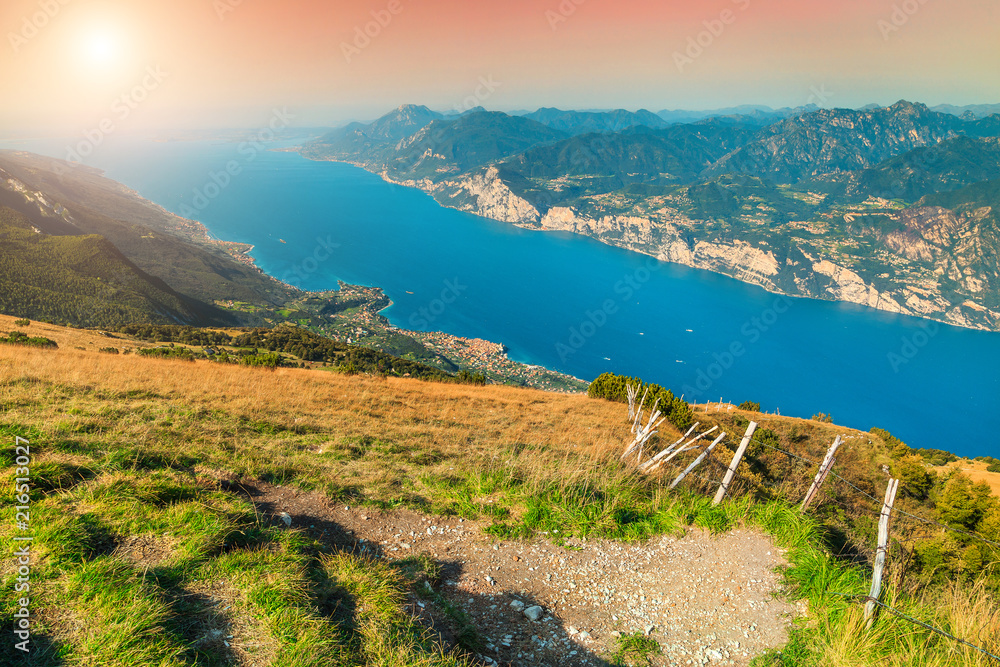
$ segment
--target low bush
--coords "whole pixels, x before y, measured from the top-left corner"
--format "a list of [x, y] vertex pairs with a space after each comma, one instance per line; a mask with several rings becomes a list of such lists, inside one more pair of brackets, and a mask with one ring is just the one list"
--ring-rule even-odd
[[693, 422], [693, 413], [689, 404], [682, 399], [677, 397], [670, 391], [657, 384], [647, 384], [641, 379], [607, 373], [600, 376], [592, 382], [588, 389], [588, 396], [592, 398], [601, 398], [623, 403], [627, 402], [627, 386], [638, 386], [639, 401], [645, 394], [645, 407], [650, 408], [659, 401], [658, 408], [669, 421], [680, 429], [687, 429]]
[[56, 342], [47, 338], [41, 337], [31, 337], [21, 332], [14, 332], [10, 333], [7, 337], [0, 336], [0, 343], [43, 348], [59, 348]]

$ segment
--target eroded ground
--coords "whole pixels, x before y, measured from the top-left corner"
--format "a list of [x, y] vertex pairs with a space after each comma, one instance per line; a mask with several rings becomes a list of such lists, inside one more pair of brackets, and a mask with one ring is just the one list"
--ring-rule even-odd
[[[340, 548], [356, 549], [380, 558], [395, 559], [422, 552], [432, 557], [443, 569], [436, 589], [444, 599], [468, 613], [482, 638], [481, 658], [489, 665], [608, 665], [622, 635], [640, 633], [658, 642], [662, 655], [649, 657], [653, 665], [747, 665], [754, 656], [786, 643], [788, 626], [798, 610], [773, 594], [780, 588], [776, 570], [786, 563], [782, 554], [765, 535], [743, 529], [715, 537], [695, 528], [682, 537], [662, 537], [643, 544], [625, 544], [602, 540], [560, 539], [554, 534], [527, 541], [496, 541], [484, 534], [480, 522], [428, 517], [405, 509], [389, 512], [332, 504], [323, 496], [257, 482], [238, 485], [276, 524], [285, 522], [280, 513], [287, 513], [292, 525]], [[436, 628], [441, 615], [434, 602], [414, 598], [411, 611]]]

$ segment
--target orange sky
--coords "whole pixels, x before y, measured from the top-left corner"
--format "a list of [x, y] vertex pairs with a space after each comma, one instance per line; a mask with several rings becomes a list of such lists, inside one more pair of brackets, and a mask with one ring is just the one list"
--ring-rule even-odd
[[[132, 127], [258, 125], [267, 121], [272, 107], [289, 107], [301, 124], [326, 125], [371, 118], [404, 102], [422, 103], [438, 109], [462, 108], [479, 90], [482, 105], [492, 109], [577, 108], [709, 108], [739, 104], [851, 106], [907, 100], [962, 104], [1000, 101], [1000, 8], [994, 0], [716, 0], [701, 2], [666, 0], [217, 0], [4, 0], [0, 15], [4, 44], [0, 46], [0, 123], [5, 132], [42, 127], [77, 132], [110, 115]], [[374, 37], [355, 43], [356, 31], [367, 26]], [[387, 25], [375, 24], [374, 11]]]

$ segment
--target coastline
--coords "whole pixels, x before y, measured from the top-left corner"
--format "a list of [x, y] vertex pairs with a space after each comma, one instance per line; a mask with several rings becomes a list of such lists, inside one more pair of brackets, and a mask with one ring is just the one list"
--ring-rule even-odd
[[[421, 332], [394, 326], [382, 312], [394, 304], [380, 287], [360, 286], [338, 281], [338, 291], [304, 292], [305, 298], [319, 298], [344, 307], [326, 315], [329, 327], [323, 330], [324, 335], [348, 344], [378, 348], [391, 353], [391, 346], [397, 345], [401, 337], [414, 341], [428, 353], [446, 360], [460, 369], [476, 373], [482, 373], [493, 382], [515, 380], [515, 384], [550, 391], [569, 393], [585, 393], [590, 381], [540, 366], [510, 359], [507, 347], [502, 343], [476, 338], [463, 337], [440, 331]], [[411, 358], [416, 361], [427, 361], [420, 358]]]
[[[455, 198], [455, 182], [401, 181], [394, 179], [384, 170], [363, 162], [306, 156], [299, 151], [304, 159], [350, 164], [378, 176], [388, 183], [418, 190], [432, 197], [439, 206], [473, 214], [483, 218], [512, 225], [530, 231], [564, 231], [587, 237], [608, 245], [690, 268], [707, 271], [762, 288], [769, 293], [794, 298], [853, 304], [875, 310], [977, 331], [1000, 333], [1000, 314], [968, 301], [945, 311], [943, 315], [928, 312], [933, 295], [923, 288], [913, 290], [920, 298], [911, 297], [901, 305], [890, 293], [881, 292], [848, 268], [824, 259], [817, 260], [813, 270], [833, 286], [834, 299], [803, 291], [790, 291], [779, 286], [771, 279], [779, 268], [773, 256], [738, 239], [730, 245], [698, 241], [693, 249], [678, 236], [670, 243], [657, 245], [651, 238], [643, 238], [627, 226], [634, 225], [647, 231], [654, 225], [650, 218], [630, 215], [612, 215], [596, 219], [580, 216], [570, 209], [553, 208], [543, 216], [529, 203], [517, 197], [499, 181], [470, 184], [477, 190], [490, 190], [494, 197], [489, 208], [447, 203], [437, 196], [451, 193], [450, 200]], [[961, 312], [960, 307], [988, 315], [997, 325], [991, 326], [970, 319]], [[527, 207], [541, 220], [526, 222], [523, 213]], [[462, 183], [468, 194], [470, 183]], [[803, 287], [796, 277], [796, 286]]]
[[177, 215], [126, 186], [120, 185], [127, 195], [162, 214], [173, 223], [173, 227], [167, 230], [195, 243], [218, 249], [238, 262], [255, 270], [296, 295], [295, 301], [304, 302], [314, 298], [329, 302], [333, 299], [349, 299], [361, 296], [363, 303], [358, 312], [340, 324], [357, 329], [371, 328], [374, 335], [360, 337], [332, 335], [334, 339], [370, 347], [384, 347], [386, 337], [401, 336], [411, 338], [463, 370], [482, 373], [493, 381], [517, 380], [525, 386], [550, 391], [585, 394], [589, 381], [550, 369], [510, 359], [505, 344], [479, 339], [463, 337], [440, 331], [422, 332], [403, 329], [394, 325], [382, 312], [392, 306], [392, 302], [380, 287], [356, 286], [338, 280], [338, 290], [308, 291], [291, 285], [264, 271], [250, 254], [255, 245], [214, 238], [203, 223]]

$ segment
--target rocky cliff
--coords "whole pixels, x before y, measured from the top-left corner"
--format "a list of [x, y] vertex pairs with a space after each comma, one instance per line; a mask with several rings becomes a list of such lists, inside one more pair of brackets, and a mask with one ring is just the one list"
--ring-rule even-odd
[[986, 264], [982, 242], [990, 217], [990, 210], [978, 210], [975, 215], [959, 216], [946, 209], [930, 207], [903, 209], [895, 215], [901, 229], [878, 237], [888, 256], [882, 259], [887, 272], [896, 273], [895, 280], [884, 275], [877, 282], [851, 267], [844, 254], [819, 252], [813, 244], [796, 245], [784, 251], [782, 260], [766, 241], [755, 243], [740, 239], [724, 242], [691, 236], [698, 222], [668, 210], [659, 210], [655, 216], [616, 215], [589, 217], [569, 207], [552, 207], [543, 214], [530, 202], [514, 193], [500, 178], [496, 167], [479, 174], [445, 182], [411, 181], [402, 184], [422, 188], [444, 205], [529, 229], [572, 232], [666, 261], [720, 273], [782, 294], [853, 303], [890, 312], [922, 317], [965, 327], [989, 330], [1000, 330], [1000, 308], [991, 309], [958, 294], [945, 294], [952, 282], [975, 294], [1000, 284], [1000, 272], [994, 267], [992, 274], [976, 271], [975, 264]]
[[[1000, 171], [996, 166], [1000, 116], [966, 119], [932, 111], [925, 106], [904, 101], [886, 108], [813, 110], [766, 124], [738, 117], [663, 127], [635, 125], [620, 131], [590, 132], [553, 128], [526, 118], [477, 111], [452, 120], [392, 113], [368, 126], [351, 127], [303, 147], [302, 154], [310, 158], [345, 160], [382, 175], [385, 179], [427, 191], [442, 205], [531, 229], [568, 231], [669, 261], [724, 274], [784, 294], [840, 301], [981, 329], [1000, 330]], [[549, 121], [550, 110], [541, 110], [539, 117]]]

